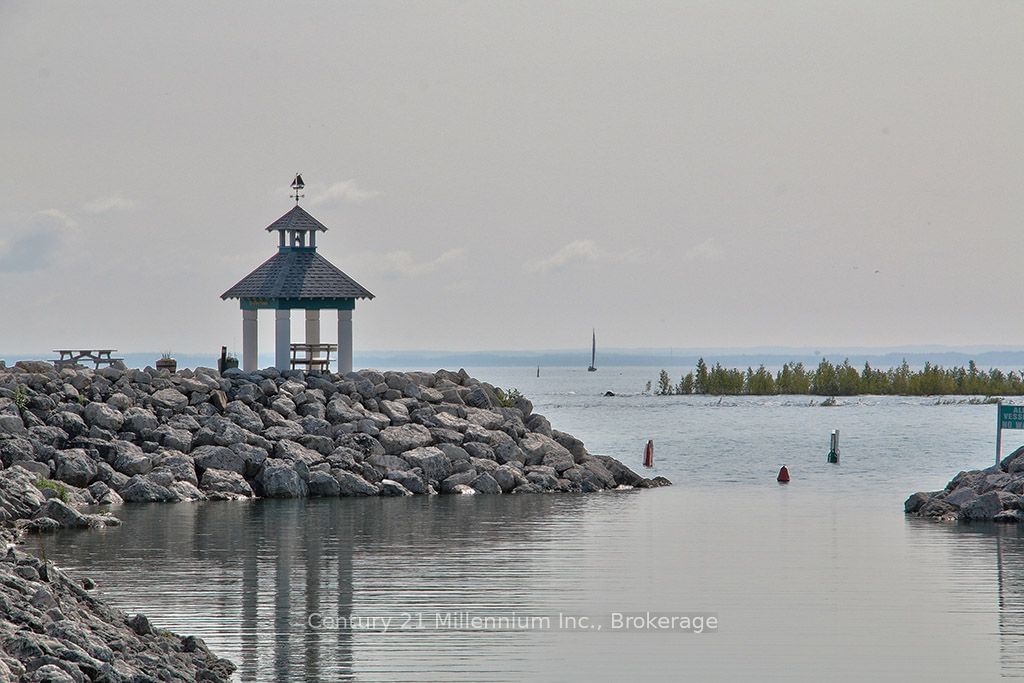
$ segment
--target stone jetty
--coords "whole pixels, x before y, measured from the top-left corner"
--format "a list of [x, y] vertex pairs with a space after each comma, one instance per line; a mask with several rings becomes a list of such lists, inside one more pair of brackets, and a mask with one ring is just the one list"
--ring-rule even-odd
[[646, 479], [611, 457], [590, 454], [579, 439], [557, 430], [518, 392], [505, 392], [459, 371], [401, 373], [366, 370], [341, 375], [267, 369], [249, 374], [233, 368], [222, 375], [210, 368], [172, 372], [112, 366], [98, 370], [54, 367], [45, 362], [22, 362], [0, 371], [0, 517], [25, 528], [84, 527], [118, 523], [110, 514], [81, 514], [76, 508], [86, 505], [264, 497], [347, 496], [402, 496], [418, 494], [519, 494], [549, 492], [589, 492], [628, 487], [646, 488], [670, 483], [662, 478]]
[[670, 484], [665, 478], [645, 479], [611, 457], [590, 454], [579, 439], [557, 430], [518, 392], [508, 393], [460, 372], [406, 373], [367, 370], [343, 375], [265, 370], [251, 373], [200, 368], [174, 373], [116, 365], [98, 370], [54, 367], [46, 362], [21, 362], [0, 371], [0, 538], [8, 549], [0, 564], [0, 680], [49, 681], [220, 681], [229, 678], [235, 666], [211, 654], [201, 640], [161, 631], [142, 615], [129, 616], [91, 596], [89, 580], [76, 581], [43, 560], [14, 550], [13, 543], [21, 532], [117, 525], [116, 510], [121, 503], [320, 496], [406, 496], [418, 494], [519, 494], [655, 487]]
[[913, 493], [905, 502], [905, 513], [947, 521], [1019, 523], [1024, 521], [1024, 447], [1020, 447], [1003, 459], [999, 465], [979, 470], [961, 471], [941, 491]]

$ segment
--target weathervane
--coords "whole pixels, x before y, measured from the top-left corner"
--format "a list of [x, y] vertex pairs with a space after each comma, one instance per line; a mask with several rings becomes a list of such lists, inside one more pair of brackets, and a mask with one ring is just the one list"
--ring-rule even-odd
[[297, 205], [301, 197], [302, 199], [305, 195], [299, 193], [304, 187], [304, 183], [300, 173], [297, 173], [290, 187], [295, 191], [295, 195], [289, 195], [294, 198]]

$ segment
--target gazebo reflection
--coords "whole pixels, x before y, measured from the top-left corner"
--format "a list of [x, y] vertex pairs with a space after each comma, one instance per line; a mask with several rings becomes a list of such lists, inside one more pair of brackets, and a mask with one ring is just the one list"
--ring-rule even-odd
[[[555, 540], [540, 519], [575, 518], [590, 501], [585, 496], [421, 496], [406, 498], [272, 500], [126, 506], [122, 511], [125, 525], [100, 532], [63, 532], [44, 540], [46, 554], [57, 563], [98, 579], [102, 595], [127, 611], [146, 611], [159, 627], [202, 636], [214, 651], [235, 661], [240, 679], [328, 681], [355, 679], [358, 652], [362, 652], [362, 667], [390, 666], [390, 657], [437, 658], [438, 639], [450, 635], [409, 632], [393, 637], [351, 628], [353, 616], [398, 615], [407, 610], [457, 610], [472, 602], [480, 610], [528, 603], [532, 587], [517, 577], [530, 573], [528, 564], [491, 563], [516, 547]], [[493, 575], [507, 573], [492, 592], [469, 579], [480, 574], [482, 565]], [[504, 654], [528, 645], [525, 634], [505, 634]], [[482, 642], [448, 641], [447, 647], [479, 649]], [[446, 561], [458, 545], [460, 562]]]

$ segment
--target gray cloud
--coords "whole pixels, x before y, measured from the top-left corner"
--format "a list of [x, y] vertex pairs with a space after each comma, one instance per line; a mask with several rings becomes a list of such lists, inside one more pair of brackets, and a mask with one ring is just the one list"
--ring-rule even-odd
[[35, 271], [51, 265], [60, 240], [59, 231], [49, 228], [38, 231], [34, 231], [0, 242], [0, 273], [25, 273]]
[[97, 198], [88, 202], [83, 205], [83, 209], [88, 213], [99, 214], [115, 211], [133, 209], [138, 203], [135, 201], [116, 194]]
[[596, 262], [601, 258], [601, 253], [594, 241], [589, 239], [570, 242], [548, 256], [528, 264], [528, 269], [537, 272], [545, 272], [564, 269], [574, 265], [581, 265]]
[[316, 205], [339, 201], [355, 204], [360, 204], [379, 196], [381, 193], [360, 187], [356, 180], [351, 179], [334, 183], [318, 191], [315, 185], [311, 192], [310, 202]]
[[426, 259], [418, 258], [413, 252], [406, 250], [399, 250], [381, 254], [367, 256], [364, 260], [367, 264], [367, 270], [390, 276], [409, 277], [422, 276], [436, 272], [447, 265], [465, 257], [467, 253], [466, 248], [451, 248], [433, 259]]

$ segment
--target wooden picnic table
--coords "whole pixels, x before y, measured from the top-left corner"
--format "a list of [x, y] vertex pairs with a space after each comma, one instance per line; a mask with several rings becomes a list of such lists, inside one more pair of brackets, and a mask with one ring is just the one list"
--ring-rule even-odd
[[116, 362], [123, 361], [123, 358], [115, 358], [111, 355], [118, 349], [59, 349], [52, 352], [59, 354], [60, 358], [53, 361], [55, 366], [59, 368], [76, 365], [80, 362], [93, 362], [96, 370], [102, 365], [111, 365]]
[[[328, 371], [330, 362], [330, 354], [337, 351], [337, 344], [314, 344], [296, 343], [290, 345], [291, 355], [290, 364], [292, 369], [296, 369], [300, 366], [304, 366], [308, 370]], [[325, 357], [320, 357], [321, 352]]]

